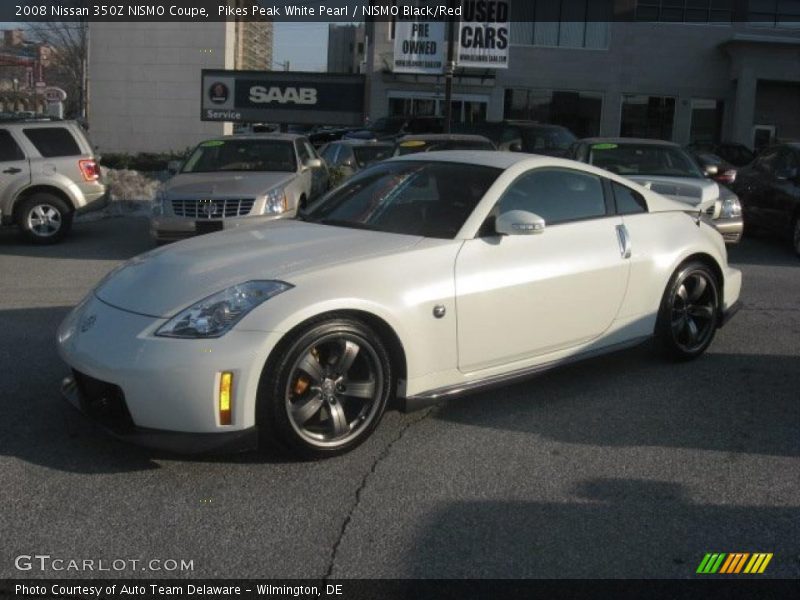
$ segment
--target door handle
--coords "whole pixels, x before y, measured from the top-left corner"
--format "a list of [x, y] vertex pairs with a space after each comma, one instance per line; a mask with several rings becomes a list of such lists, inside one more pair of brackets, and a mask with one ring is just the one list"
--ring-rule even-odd
[[3, 171], [3, 173], [10, 174], [15, 174], [21, 172], [21, 169], [13, 167], [12, 167]]
[[623, 259], [628, 259], [632, 256], [631, 241], [626, 225], [622, 224], [616, 226], [617, 235], [620, 248], [620, 254]]

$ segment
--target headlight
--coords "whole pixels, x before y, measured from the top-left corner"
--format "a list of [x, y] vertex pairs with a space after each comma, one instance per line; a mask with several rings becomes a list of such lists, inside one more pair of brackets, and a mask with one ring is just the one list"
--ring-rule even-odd
[[155, 198], [152, 203], [151, 207], [151, 211], [153, 216], [160, 216], [164, 214], [164, 206], [166, 199], [166, 194], [162, 189], [158, 189], [156, 193]]
[[230, 287], [204, 299], [184, 310], [171, 319], [156, 332], [156, 336], [182, 338], [213, 338], [222, 336], [253, 309], [265, 301], [293, 287], [292, 285], [279, 281], [250, 281]]
[[269, 214], [280, 214], [288, 210], [288, 200], [284, 187], [276, 188], [266, 193], [265, 211]]
[[720, 214], [720, 218], [731, 218], [740, 217], [742, 213], [741, 203], [737, 197], [731, 197], [733, 198], [728, 198], [723, 201]]

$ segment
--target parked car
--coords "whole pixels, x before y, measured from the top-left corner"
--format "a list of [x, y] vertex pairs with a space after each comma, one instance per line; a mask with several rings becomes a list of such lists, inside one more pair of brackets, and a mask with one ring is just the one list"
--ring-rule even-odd
[[794, 250], [800, 257], [800, 141], [770, 147], [761, 152], [752, 165], [741, 170], [734, 189], [740, 196], [747, 225], [756, 227], [792, 240]]
[[728, 244], [734, 244], [740, 241], [743, 230], [743, 223], [741, 205], [738, 196], [726, 187], [708, 179], [691, 156], [678, 145], [667, 141], [632, 138], [586, 138], [575, 143], [568, 154], [570, 158], [600, 167], [638, 182], [656, 191], [687, 203], [706, 213]]
[[150, 227], [151, 235], [158, 244], [260, 221], [294, 217], [298, 211], [328, 189], [329, 177], [327, 168], [306, 137], [293, 134], [255, 134], [219, 137], [200, 143], [181, 166], [179, 172], [162, 186], [153, 205]]
[[346, 128], [322, 126], [316, 129], [307, 136], [309, 140], [316, 149], [318, 149], [327, 144], [334, 141], [341, 140], [344, 134], [350, 130]]
[[338, 169], [340, 178], [337, 184], [347, 179], [360, 170], [373, 163], [391, 157], [395, 145], [385, 142], [365, 142], [358, 140], [342, 140], [337, 142], [331, 142], [320, 149], [320, 154], [330, 169]]
[[391, 158], [364, 170], [314, 204], [300, 220], [286, 220], [204, 236], [134, 258], [98, 285], [67, 317], [58, 330], [59, 354], [74, 371], [62, 389], [68, 400], [125, 440], [186, 451], [253, 447], [257, 441], [280, 444], [303, 456], [325, 457], [352, 449], [369, 436], [395, 396], [408, 411], [456, 394], [513, 381], [566, 362], [630, 346], [654, 336], [666, 357], [681, 360], [695, 359], [709, 347], [717, 329], [736, 311], [742, 273], [728, 265], [724, 243], [712, 226], [685, 213], [685, 206], [612, 173], [571, 161], [503, 152], [448, 151]]
[[718, 156], [730, 164], [736, 167], [742, 167], [751, 163], [755, 157], [754, 151], [742, 144], [726, 142], [721, 143], [694, 143], [689, 145], [688, 149], [697, 152], [708, 152]]
[[455, 124], [453, 128], [455, 132], [481, 135], [491, 140], [500, 150], [531, 153], [559, 157], [565, 156], [571, 146], [577, 139], [567, 128], [557, 125], [545, 124], [533, 121], [517, 120], [505, 120], [497, 122], [487, 122], [467, 124]]
[[405, 116], [393, 116], [379, 119], [371, 126], [363, 129], [350, 131], [343, 135], [343, 139], [355, 139], [377, 141], [394, 141], [403, 135], [414, 134], [441, 133], [444, 129], [444, 123], [442, 117], [426, 116], [409, 117]]
[[404, 136], [398, 140], [393, 152], [395, 156], [424, 152], [451, 150], [496, 150], [495, 145], [488, 139], [482, 136], [462, 134], [428, 134], [426, 135], [410, 135]]
[[735, 182], [737, 174], [737, 168], [720, 157], [712, 153], [700, 151], [688, 150], [690, 154], [706, 176], [725, 186], [729, 187]]
[[82, 128], [74, 121], [40, 119], [32, 120], [17, 120], [0, 121], [0, 221], [4, 225], [16, 225], [29, 241], [38, 244], [49, 244], [61, 241], [69, 231], [75, 214], [102, 208], [106, 203], [106, 188], [102, 181], [98, 160]]

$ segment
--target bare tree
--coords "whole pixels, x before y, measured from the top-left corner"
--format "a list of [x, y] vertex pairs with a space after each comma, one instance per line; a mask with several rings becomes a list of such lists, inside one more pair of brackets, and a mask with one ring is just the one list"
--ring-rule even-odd
[[[74, 20], [72, 21], [32, 22], [27, 24], [32, 39], [52, 49], [52, 58], [46, 71], [48, 83], [62, 88], [67, 92], [66, 113], [86, 119], [88, 111], [88, 22], [84, 20]], [[71, 4], [81, 5], [85, 3], [78, 1]]]

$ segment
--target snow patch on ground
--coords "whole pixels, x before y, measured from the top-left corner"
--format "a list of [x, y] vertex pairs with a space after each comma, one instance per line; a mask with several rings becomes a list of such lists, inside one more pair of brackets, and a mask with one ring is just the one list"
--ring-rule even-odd
[[124, 216], [140, 216], [144, 217], [149, 215], [151, 204], [161, 183], [167, 178], [167, 174], [162, 172], [148, 173], [125, 169], [107, 169], [103, 168], [103, 178], [107, 185], [109, 202], [104, 209], [77, 216], [77, 221], [94, 221], [106, 218]]

